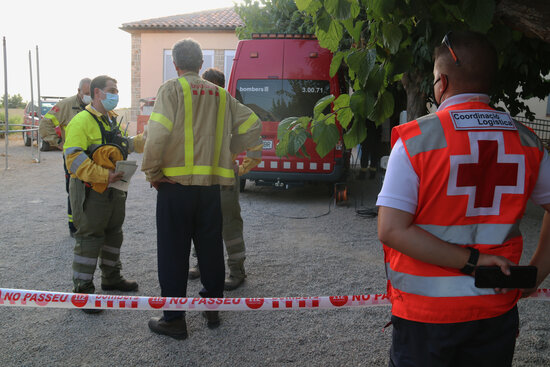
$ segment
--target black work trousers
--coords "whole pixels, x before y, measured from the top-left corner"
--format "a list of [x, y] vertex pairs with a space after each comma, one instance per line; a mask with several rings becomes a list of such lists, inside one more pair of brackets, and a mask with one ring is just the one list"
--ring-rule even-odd
[[[222, 218], [219, 185], [209, 186], [184, 186], [179, 184], [161, 183], [158, 189], [156, 214], [157, 226], [157, 239], [158, 273], [162, 297], [186, 297], [191, 241], [193, 241], [196, 250], [203, 288], [199, 293], [204, 298], [223, 298], [224, 279], [225, 275], [222, 233]], [[185, 312], [179, 311], [164, 311], [165, 320], [171, 320], [183, 317]]]
[[69, 190], [70, 174], [67, 169], [66, 164], [65, 156], [62, 152], [63, 160], [63, 167], [65, 175], [65, 179], [67, 196], [67, 200], [68, 204], [67, 208], [68, 220], [68, 226], [71, 233], [75, 233], [76, 232], [76, 228], [73, 221], [72, 208], [71, 209]]
[[361, 168], [368, 168], [369, 166], [375, 169], [378, 169], [379, 162], [380, 158], [381, 134], [382, 130], [381, 127], [377, 127], [373, 121], [367, 119], [366, 126], [367, 132], [367, 136], [361, 144], [361, 155], [360, 164]]
[[519, 320], [517, 306], [501, 316], [492, 318], [466, 322], [442, 324], [430, 324], [410, 321], [392, 315], [393, 331], [389, 367], [422, 367], [426, 366], [443, 367], [511, 367], [519, 325]]

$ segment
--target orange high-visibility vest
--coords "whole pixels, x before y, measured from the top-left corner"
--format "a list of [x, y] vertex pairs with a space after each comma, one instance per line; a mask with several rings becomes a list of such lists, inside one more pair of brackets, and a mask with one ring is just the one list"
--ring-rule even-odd
[[[501, 255], [518, 264], [524, 243], [518, 227], [527, 203], [536, 182], [543, 153], [542, 143], [530, 129], [512, 119], [507, 113], [496, 111], [482, 102], [469, 102], [455, 105], [394, 128], [392, 132], [392, 145], [401, 138], [412, 166], [419, 178], [418, 204], [413, 223], [441, 240], [464, 247], [471, 246], [483, 253]], [[473, 276], [461, 274], [460, 270], [423, 263], [384, 245], [388, 290], [394, 315], [409, 320], [431, 323], [449, 323], [470, 321], [499, 316], [512, 308], [520, 297], [519, 289], [505, 294], [496, 294], [493, 289], [475, 288]]]

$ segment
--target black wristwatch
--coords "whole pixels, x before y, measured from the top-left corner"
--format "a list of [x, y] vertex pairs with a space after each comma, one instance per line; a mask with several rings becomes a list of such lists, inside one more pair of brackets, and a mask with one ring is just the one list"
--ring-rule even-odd
[[470, 250], [470, 256], [467, 262], [464, 267], [460, 269], [461, 272], [465, 274], [469, 275], [474, 271], [478, 261], [480, 253], [477, 249], [471, 247], [467, 247], [468, 250]]

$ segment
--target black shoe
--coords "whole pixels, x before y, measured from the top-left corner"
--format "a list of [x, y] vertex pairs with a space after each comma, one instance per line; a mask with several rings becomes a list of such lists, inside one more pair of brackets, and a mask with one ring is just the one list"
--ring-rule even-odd
[[75, 238], [75, 231], [70, 230], [69, 233], [70, 231], [70, 237]]
[[196, 279], [200, 277], [200, 271], [198, 265], [195, 265], [189, 269], [188, 278], [191, 279]]
[[169, 321], [167, 321], [162, 317], [154, 317], [149, 320], [148, 326], [152, 332], [159, 334], [169, 336], [175, 339], [182, 340], [187, 338], [188, 336], [185, 318], [181, 318]]
[[219, 311], [204, 311], [203, 310], [202, 315], [207, 321], [207, 327], [211, 329], [217, 328], [220, 324]]
[[138, 291], [138, 286], [137, 282], [133, 281], [130, 281], [123, 279], [120, 282], [115, 284], [111, 285], [102, 284], [101, 286], [102, 290], [116, 290], [124, 292]]
[[101, 309], [82, 309], [83, 312], [87, 314], [98, 314], [100, 313], [104, 311]]

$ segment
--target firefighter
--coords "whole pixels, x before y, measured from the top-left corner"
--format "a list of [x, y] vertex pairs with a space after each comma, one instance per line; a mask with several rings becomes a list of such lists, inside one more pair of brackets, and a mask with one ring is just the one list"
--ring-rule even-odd
[[[44, 142], [42, 150], [48, 150], [52, 148], [63, 150], [63, 145], [65, 137], [65, 128], [73, 117], [84, 109], [91, 102], [90, 91], [91, 78], [83, 78], [80, 82], [76, 95], [62, 99], [43, 116], [39, 124], [39, 132]], [[65, 173], [65, 180], [67, 195], [67, 209], [69, 233], [73, 238], [76, 230], [74, 225], [71, 207], [69, 197], [69, 182], [70, 176], [66, 168], [65, 162], [65, 158], [63, 155], [63, 169]], [[55, 129], [58, 125], [60, 127], [61, 137], [58, 136]]]
[[368, 172], [369, 179], [374, 179], [379, 166], [380, 156], [380, 143], [382, 128], [375, 125], [374, 121], [366, 119], [366, 125], [367, 135], [361, 145], [360, 171], [358, 177], [359, 180], [364, 180]]
[[[92, 281], [98, 258], [101, 271], [101, 288], [105, 290], [134, 291], [138, 289], [138, 282], [125, 280], [121, 274], [120, 250], [123, 239], [122, 229], [125, 213], [126, 192], [107, 187], [108, 183], [112, 183], [121, 179], [122, 173], [114, 173], [114, 164], [117, 160], [125, 159], [129, 151], [143, 151], [144, 142], [142, 134], [130, 139], [123, 138], [116, 122], [116, 115], [113, 111], [118, 102], [117, 80], [103, 74], [93, 79], [90, 86], [92, 101], [84, 110], [75, 116], [67, 127], [64, 148], [67, 169], [71, 175], [70, 182], [70, 199], [76, 227], [73, 269], [73, 291], [79, 293], [92, 293], [96, 290]], [[88, 313], [94, 313], [102, 310], [85, 310]]]
[[[220, 186], [222, 214], [223, 218], [223, 229], [222, 233], [226, 251], [228, 256], [227, 261], [227, 265], [229, 269], [229, 274], [224, 283], [224, 289], [228, 291], [236, 289], [243, 283], [246, 276], [244, 265], [245, 257], [245, 245], [243, 235], [243, 221], [240, 213], [239, 194], [240, 189], [238, 176], [244, 175], [261, 162], [261, 153], [263, 145], [260, 140], [258, 145], [248, 150], [242, 164], [236, 167], [237, 178], [233, 186]], [[225, 85], [225, 78], [223, 72], [215, 68], [209, 68], [202, 74], [202, 78], [215, 84], [223, 88]], [[194, 279], [200, 277], [200, 271], [197, 263], [189, 271], [189, 278]], [[233, 155], [233, 161], [235, 161], [237, 155]], [[193, 249], [193, 256], [196, 256], [194, 248]]]
[[392, 149], [382, 189], [378, 197], [379, 214], [378, 235], [384, 246], [388, 291], [392, 304], [393, 340], [390, 352], [390, 366], [511, 366], [516, 339], [519, 332], [517, 303], [520, 297], [528, 295], [535, 290], [480, 289], [475, 286], [473, 275], [477, 266], [498, 266], [504, 274], [510, 275], [510, 266], [519, 263], [522, 251], [523, 241], [519, 226], [529, 198], [546, 210], [538, 246], [530, 264], [538, 267], [537, 287], [550, 272], [550, 222], [547, 215], [550, 210], [550, 161], [541, 141], [530, 129], [512, 119], [508, 113], [496, 111], [490, 106], [489, 92], [498, 69], [496, 52], [485, 36], [472, 32], [453, 32], [446, 35], [434, 55], [434, 97], [439, 106], [437, 112], [396, 127], [392, 131]]
[[[220, 185], [232, 186], [235, 180], [233, 155], [258, 145], [262, 123], [251, 110], [234, 99], [222, 88], [201, 78], [198, 74], [203, 62], [203, 55], [198, 43], [188, 38], [175, 44], [171, 52], [179, 79], [168, 80], [159, 89], [148, 125], [148, 136], [145, 148], [142, 167], [148, 181], [158, 190], [156, 211], [158, 272], [162, 297], [186, 297], [191, 239], [197, 251], [201, 280], [204, 287], [200, 292], [201, 296], [207, 298], [223, 297], [225, 271], [224, 266], [222, 231], [222, 216], [220, 198]], [[163, 317], [150, 318], [148, 325], [153, 332], [184, 340], [187, 336], [185, 316], [183, 311], [165, 311]], [[203, 313], [209, 328], [217, 327], [220, 322], [217, 310]]]

